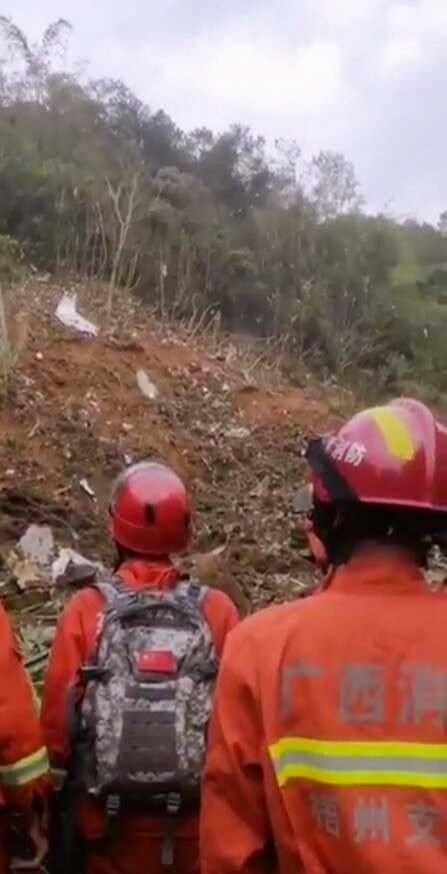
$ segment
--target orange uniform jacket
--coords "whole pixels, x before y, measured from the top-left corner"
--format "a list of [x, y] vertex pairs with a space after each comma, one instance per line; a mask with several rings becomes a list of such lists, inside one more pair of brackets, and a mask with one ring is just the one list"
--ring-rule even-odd
[[264, 611], [244, 622], [229, 636], [221, 668], [202, 799], [201, 845], [202, 874], [264, 874], [268, 872], [318, 874], [442, 874], [447, 868], [447, 594], [430, 592], [420, 571], [400, 558], [378, 556], [353, 560], [335, 573], [327, 590], [295, 603]]
[[36, 787], [43, 784], [42, 779], [48, 771], [48, 759], [39, 723], [35, 696], [30, 679], [23, 665], [20, 651], [12, 631], [9, 619], [4, 609], [0, 604], [0, 803], [0, 807], [8, 806], [19, 811], [29, 808]]
[[[70, 755], [70, 713], [72, 709], [72, 694], [81, 667], [90, 661], [94, 654], [104, 603], [102, 594], [93, 588], [86, 588], [72, 598], [60, 620], [51, 655], [45, 690], [42, 719], [54, 779], [57, 784], [63, 780]], [[152, 564], [140, 560], [126, 562], [117, 573], [128, 587], [135, 591], [147, 588], [166, 589], [175, 585], [180, 576], [171, 564]], [[213, 633], [217, 655], [221, 654], [226, 636], [238, 621], [237, 609], [225, 594], [217, 590], [210, 590], [203, 603], [203, 611]], [[81, 822], [85, 837], [93, 839], [100, 837], [104, 833], [105, 821], [99, 808], [86, 800], [81, 809]], [[195, 820], [192, 824], [192, 833], [197, 832], [197, 824]]]

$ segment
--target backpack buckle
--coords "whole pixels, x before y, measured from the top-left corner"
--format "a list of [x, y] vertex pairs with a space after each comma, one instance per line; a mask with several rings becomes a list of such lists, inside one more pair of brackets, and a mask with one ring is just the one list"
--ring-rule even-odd
[[179, 812], [181, 805], [181, 794], [177, 793], [170, 792], [167, 797], [166, 808], [168, 815], [175, 815]]
[[92, 681], [101, 682], [105, 682], [109, 680], [111, 675], [111, 671], [105, 668], [102, 668], [98, 665], [91, 664], [93, 665], [86, 665], [81, 668], [81, 675], [85, 683]]

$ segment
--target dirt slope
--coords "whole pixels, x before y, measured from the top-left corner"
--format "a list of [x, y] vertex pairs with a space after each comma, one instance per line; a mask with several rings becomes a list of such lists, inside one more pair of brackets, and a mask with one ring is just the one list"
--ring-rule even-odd
[[[59, 543], [73, 546], [91, 558], [110, 559], [106, 528], [108, 491], [114, 475], [128, 462], [156, 456], [169, 462], [190, 482], [197, 510], [195, 549], [201, 553], [227, 543], [222, 558], [199, 564], [199, 571], [217, 581], [232, 574], [254, 607], [295, 596], [312, 573], [293, 536], [294, 521], [291, 515], [291, 496], [304, 474], [299, 452], [305, 434], [326, 428], [350, 407], [350, 398], [335, 392], [292, 388], [255, 356], [229, 343], [189, 335], [152, 321], [145, 309], [130, 300], [120, 300], [107, 331], [102, 326], [97, 339], [88, 339], [58, 323], [54, 315], [62, 288], [36, 282], [15, 290], [9, 328], [19, 357], [10, 379], [8, 397], [0, 407], [0, 555], [4, 558], [31, 521], [50, 524]], [[14, 607], [26, 611], [48, 614], [47, 598], [29, 588], [20, 594], [11, 586], [9, 570], [4, 567], [0, 577]], [[104, 321], [104, 297], [100, 289], [79, 289], [78, 309], [100, 327]], [[159, 390], [158, 399], [148, 400], [137, 385], [136, 372], [143, 369]], [[85, 478], [95, 493], [95, 499], [86, 494], [80, 483]]]

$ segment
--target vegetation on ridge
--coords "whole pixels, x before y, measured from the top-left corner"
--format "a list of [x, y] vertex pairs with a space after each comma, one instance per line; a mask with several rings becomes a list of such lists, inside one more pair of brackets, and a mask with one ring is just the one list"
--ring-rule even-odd
[[353, 166], [343, 155], [325, 150], [306, 160], [297, 143], [278, 139], [273, 148], [241, 123], [216, 134], [205, 127], [183, 132], [163, 110], [152, 111], [119, 80], [91, 80], [64, 69], [64, 49], [71, 25], [62, 18], [50, 25], [35, 47], [10, 19], [0, 18], [4, 49], [0, 72], [0, 274], [5, 282], [14, 280], [25, 262], [50, 273], [105, 280], [109, 286], [108, 306], [111, 311], [120, 288], [131, 288], [164, 316], [198, 318], [228, 330], [283, 339], [296, 363], [295, 378], [299, 381], [303, 361], [329, 377], [360, 387], [373, 397], [393, 393], [416, 393], [431, 401], [447, 401], [446, 333], [447, 325], [447, 214], [441, 215], [438, 228], [411, 220], [398, 222], [385, 215], [368, 215], [364, 210]]

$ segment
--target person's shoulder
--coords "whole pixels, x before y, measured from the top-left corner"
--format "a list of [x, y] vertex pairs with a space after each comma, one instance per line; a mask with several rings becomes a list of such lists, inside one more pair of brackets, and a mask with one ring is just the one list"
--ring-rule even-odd
[[4, 623], [9, 623], [10, 621], [10, 617], [7, 609], [4, 603], [0, 600], [0, 620]]
[[[83, 612], [87, 609], [101, 608], [104, 603], [104, 597], [100, 590], [99, 586], [94, 580], [89, 583], [73, 594], [67, 603], [64, 612], [65, 614]], [[98, 584], [101, 582], [98, 579]]]
[[231, 633], [231, 637], [233, 641], [242, 641], [246, 640], [259, 645], [267, 646], [272, 636], [272, 632], [276, 633], [281, 629], [286, 629], [289, 623], [294, 623], [308, 600], [307, 598], [302, 598], [283, 604], [276, 604], [262, 609], [241, 621], [238, 625]]
[[234, 602], [227, 593], [217, 588], [205, 586], [202, 599], [202, 603], [204, 607], [211, 607], [215, 610], [219, 610], [219, 612], [231, 611], [237, 607]]

